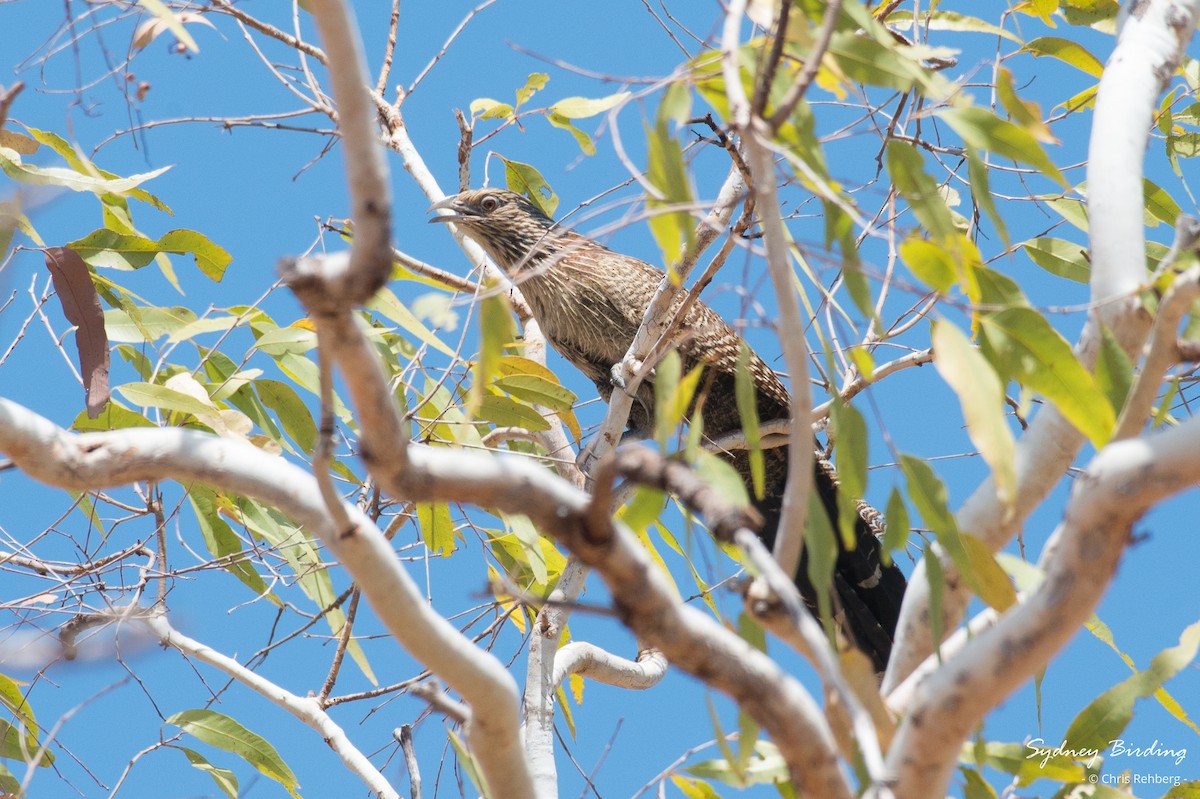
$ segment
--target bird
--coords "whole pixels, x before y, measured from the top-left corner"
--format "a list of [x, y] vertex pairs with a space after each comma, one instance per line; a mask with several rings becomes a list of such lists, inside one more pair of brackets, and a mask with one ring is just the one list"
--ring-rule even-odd
[[[556, 222], [524, 195], [504, 189], [485, 188], [460, 192], [431, 205], [431, 223], [451, 223], [480, 246], [518, 287], [551, 346], [591, 380], [606, 403], [616, 389], [612, 368], [623, 360], [665, 272], [637, 258], [619, 253]], [[837, 535], [839, 550], [833, 582], [834, 607], [842, 629], [871, 660], [877, 673], [885, 671], [907, 582], [894, 562], [884, 562], [881, 543], [858, 513], [853, 548], [846, 548]], [[681, 322], [682, 335], [674, 343], [685, 372], [699, 364], [704, 365], [702, 400], [703, 434], [713, 440], [742, 429], [742, 418], [736, 403], [735, 382], [743, 338], [704, 302], [695, 302]], [[787, 476], [787, 446], [762, 449], [766, 475], [764, 496], [752, 502], [764, 521], [758, 533], [767, 547], [773, 546], [777, 534]], [[789, 392], [779, 376], [756, 354], [750, 351], [749, 369], [760, 421], [789, 418]], [[838, 486], [829, 465], [815, 458], [814, 487], [834, 530], [838, 529]], [[630, 414], [629, 428], [632, 433], [653, 429], [653, 375], [640, 386]], [[806, 604], [815, 611], [819, 603], [803, 556], [793, 580]], [[745, 449], [723, 453], [750, 486], [750, 454]]]

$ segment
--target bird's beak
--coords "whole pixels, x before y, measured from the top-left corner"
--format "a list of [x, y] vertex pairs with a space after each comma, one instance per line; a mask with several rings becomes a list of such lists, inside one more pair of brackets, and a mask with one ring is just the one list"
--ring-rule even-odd
[[466, 215], [459, 213], [460, 209], [458, 205], [458, 195], [451, 195], [431, 205], [428, 211], [433, 212], [445, 210], [451, 212], [434, 216], [427, 222], [432, 223], [452, 222], [464, 219]]

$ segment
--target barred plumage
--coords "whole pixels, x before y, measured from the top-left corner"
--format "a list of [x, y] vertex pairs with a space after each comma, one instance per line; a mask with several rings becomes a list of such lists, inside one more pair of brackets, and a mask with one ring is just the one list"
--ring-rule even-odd
[[[551, 345], [593, 381], [606, 402], [613, 391], [611, 368], [624, 358], [664, 273], [641, 260], [619, 254], [554, 222], [523, 196], [497, 188], [462, 192], [432, 206], [450, 213], [429, 220], [452, 222], [483, 247], [518, 286]], [[861, 517], [856, 529], [857, 547], [840, 553], [835, 578], [837, 603], [849, 634], [882, 671], [889, 655], [906, 580], [895, 565], [881, 566], [879, 543]], [[703, 405], [704, 433], [713, 439], [741, 428], [734, 387], [741, 338], [713, 309], [698, 301], [686, 315], [676, 347], [687, 370], [703, 362], [708, 383]], [[787, 448], [780, 447], [764, 451], [767, 468], [766, 497], [756, 505], [766, 520], [762, 535], [769, 546], [775, 539], [787, 473]], [[785, 385], [761, 358], [751, 352], [750, 369], [756, 391], [759, 418], [765, 421], [789, 416], [789, 396]], [[831, 472], [818, 463], [814, 471], [815, 488], [835, 528], [837, 523], [837, 487]], [[648, 383], [641, 388], [630, 419], [630, 427], [646, 431], [653, 422], [653, 388]], [[795, 580], [807, 603], [815, 607], [815, 595], [803, 561]], [[748, 480], [749, 454], [741, 450], [726, 456]]]

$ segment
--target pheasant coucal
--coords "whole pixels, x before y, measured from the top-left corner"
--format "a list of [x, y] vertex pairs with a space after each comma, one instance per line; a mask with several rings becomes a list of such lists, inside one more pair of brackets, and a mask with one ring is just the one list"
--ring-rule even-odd
[[[520, 288], [550, 344], [594, 382], [606, 402], [614, 391], [612, 367], [623, 360], [664, 273], [639, 259], [619, 254], [566, 228], [560, 228], [525, 197], [503, 189], [462, 191], [433, 205], [431, 210], [447, 211], [430, 222], [451, 222], [480, 245]], [[879, 542], [860, 517], [855, 527], [856, 549], [840, 551], [834, 578], [837, 612], [854, 641], [873, 661], [877, 672], [886, 668], [906, 582], [896, 565], [881, 565]], [[697, 301], [681, 324], [684, 334], [676, 345], [686, 371], [702, 362], [708, 374], [703, 409], [704, 433], [713, 439], [742, 428], [735, 396], [735, 375], [742, 338], [708, 306]], [[761, 535], [768, 547], [774, 545], [787, 475], [787, 447], [765, 449], [766, 481], [764, 498], [754, 504], [765, 519]], [[758, 416], [763, 421], [788, 418], [789, 396], [786, 387], [761, 358], [751, 352], [750, 371], [756, 391]], [[814, 472], [815, 487], [833, 526], [837, 530], [837, 484], [819, 463]], [[631, 413], [630, 429], [648, 431], [653, 423], [653, 388], [643, 383]], [[794, 581], [807, 603], [815, 608], [815, 593], [803, 560]], [[744, 450], [725, 455], [748, 481], [750, 456]]]

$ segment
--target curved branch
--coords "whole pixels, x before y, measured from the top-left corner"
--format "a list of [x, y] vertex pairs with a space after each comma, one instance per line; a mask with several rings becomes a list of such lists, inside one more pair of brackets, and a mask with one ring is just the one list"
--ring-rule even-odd
[[580, 641], [574, 641], [562, 647], [555, 657], [552, 684], [556, 690], [570, 675], [579, 675], [601, 683], [632, 690], [646, 690], [659, 684], [667, 672], [668, 660], [656, 649], [642, 649], [634, 662], [620, 657], [591, 643]]
[[[1200, 14], [1199, 0], [1149, 0], [1136, 5], [1137, 13], [1127, 18], [1099, 86], [1089, 149], [1088, 182], [1092, 277], [1092, 311], [1074, 351], [1087, 366], [1094, 363], [1106, 327], [1128, 355], [1137, 357], [1150, 330], [1150, 317], [1136, 295], [1146, 278], [1142, 167], [1158, 93], [1177, 67]], [[1081, 449], [1085, 439], [1052, 405], [1043, 406], [1016, 445], [1017, 496], [1012, 508], [1000, 505], [992, 478], [986, 479], [957, 513], [959, 528], [983, 540], [994, 551], [1004, 546], [1057, 483]], [[933, 651], [929, 585], [923, 560], [911, 577], [897, 630], [896, 645], [882, 687], [888, 694]], [[942, 597], [943, 617], [941, 628], [948, 635], [961, 620], [970, 596], [949, 559], [941, 558], [947, 585]]]
[[150, 479], [172, 478], [184, 483], [200, 482], [261, 501], [285, 511], [292, 520], [323, 541], [335, 559], [346, 567], [381, 621], [402, 646], [465, 699], [472, 709], [473, 720], [466, 737], [491, 789], [499, 796], [534, 797], [518, 736], [518, 706], [516, 686], [502, 663], [477, 647], [425, 602], [420, 591], [401, 565], [384, 536], [355, 505], [345, 505], [355, 528], [337, 530], [322, 500], [314, 478], [299, 467], [241, 441], [189, 430], [152, 428], [74, 435], [8, 400], [0, 399], [0, 448], [23, 472], [45, 483], [68, 489], [90, 490]]
[[345, 733], [321, 707], [318, 698], [295, 695], [231, 658], [181, 633], [172, 627], [165, 615], [156, 614], [141, 619], [158, 637], [160, 643], [216, 668], [277, 705], [317, 732], [351, 772], [358, 776], [374, 794], [382, 799], [399, 799], [400, 794], [359, 749], [353, 745]]
[[973, 638], [916, 688], [887, 760], [896, 799], [944, 795], [962, 745], [986, 714], [1046, 664], [1062, 648], [1093, 613], [1115, 573], [1120, 557], [1130, 540], [1132, 524], [1157, 502], [1200, 481], [1200, 418], [1193, 418], [1179, 427], [1160, 434], [1110, 444], [1100, 451], [1077, 482], [1063, 522], [1046, 546], [1039, 563], [1046, 579], [1024, 602], [1008, 611], [992, 626]]

